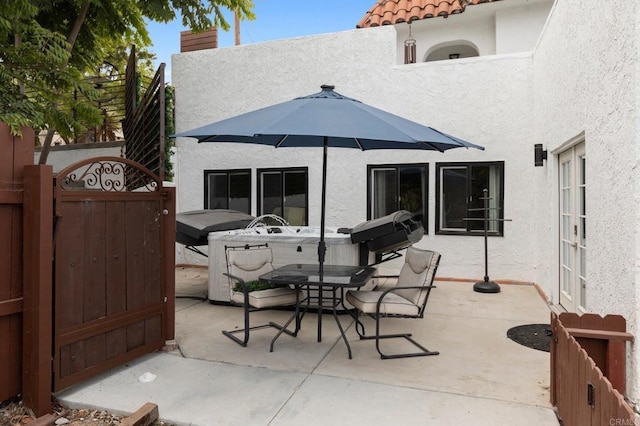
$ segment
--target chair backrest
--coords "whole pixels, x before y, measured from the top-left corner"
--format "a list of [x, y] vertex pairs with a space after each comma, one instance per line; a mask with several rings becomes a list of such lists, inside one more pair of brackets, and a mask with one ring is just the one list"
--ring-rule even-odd
[[[246, 282], [258, 279], [260, 275], [271, 271], [273, 268], [272, 264], [273, 258], [271, 249], [267, 247], [251, 248], [227, 248], [226, 251], [228, 273], [241, 278]], [[230, 279], [230, 292], [233, 293], [233, 289], [234, 281]]]
[[429, 250], [425, 250], [414, 247], [408, 247], [405, 257], [405, 262], [402, 267], [398, 279], [396, 288], [407, 287], [414, 287], [419, 286], [423, 289], [415, 289], [399, 290], [395, 293], [400, 295], [420, 307], [421, 314], [426, 304], [431, 290], [428, 286], [432, 285], [441, 256], [439, 253]]

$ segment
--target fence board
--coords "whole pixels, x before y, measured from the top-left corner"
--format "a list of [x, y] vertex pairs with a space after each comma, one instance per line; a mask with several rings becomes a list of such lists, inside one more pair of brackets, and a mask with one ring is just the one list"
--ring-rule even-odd
[[33, 143], [34, 133], [32, 129], [22, 128], [23, 139], [11, 136], [8, 125], [0, 123], [0, 193], [0, 265], [0, 343], [0, 395], [0, 402], [22, 392], [22, 335], [23, 323], [22, 312], [24, 308], [23, 301], [23, 255], [22, 251], [23, 225], [23, 193], [24, 167], [33, 164]]
[[106, 286], [105, 277], [106, 273], [105, 262], [106, 252], [105, 248], [106, 232], [106, 214], [105, 202], [97, 201], [92, 202], [87, 202], [83, 204], [83, 213], [84, 223], [83, 238], [88, 242], [83, 259], [84, 265], [84, 270], [88, 272], [83, 283], [84, 292], [83, 309], [83, 323], [106, 316]]
[[[586, 335], [591, 330], [604, 330], [616, 332], [613, 336], [625, 334], [626, 323], [622, 317], [614, 316], [600, 317], [590, 314], [580, 316], [569, 314], [562, 314], [558, 317], [552, 314], [552, 330], [554, 335], [551, 358], [552, 362], [551, 396], [552, 404], [557, 407], [559, 417], [565, 426], [604, 425], [634, 425], [635, 417], [632, 409], [625, 401], [623, 396], [611, 383], [580, 342], [585, 341], [590, 342], [598, 339], [574, 338], [567, 329], [587, 328]], [[590, 398], [588, 392], [591, 384], [593, 392]], [[614, 341], [624, 345], [623, 339]], [[625, 354], [618, 352], [618, 356]], [[565, 320], [568, 325], [565, 329]], [[621, 349], [616, 347], [616, 352]]]
[[[106, 292], [107, 297], [106, 304], [107, 316], [126, 311], [126, 246], [125, 233], [118, 231], [125, 229], [125, 201], [113, 201], [106, 204], [106, 241], [105, 239], [106, 251], [110, 255], [106, 257], [106, 283], [107, 287]], [[111, 338], [108, 337], [109, 345], [119, 343], [115, 335]], [[111, 341], [112, 338], [117, 340]]]

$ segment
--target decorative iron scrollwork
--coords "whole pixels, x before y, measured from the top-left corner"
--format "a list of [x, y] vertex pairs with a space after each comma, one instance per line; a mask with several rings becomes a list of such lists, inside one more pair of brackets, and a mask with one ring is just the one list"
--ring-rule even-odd
[[76, 164], [73, 170], [65, 169], [60, 177], [61, 181], [61, 188], [65, 190], [96, 190], [114, 192], [138, 191], [147, 192], [153, 192], [158, 190], [158, 182], [156, 177], [145, 169], [138, 167], [137, 163], [131, 162], [125, 159], [103, 157]]

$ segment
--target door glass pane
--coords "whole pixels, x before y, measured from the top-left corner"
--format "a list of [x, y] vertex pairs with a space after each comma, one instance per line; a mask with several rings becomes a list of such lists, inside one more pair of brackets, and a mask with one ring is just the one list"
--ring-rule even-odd
[[236, 210], [249, 214], [250, 214], [250, 193], [251, 189], [250, 174], [249, 172], [239, 172], [237, 173], [230, 173], [229, 178], [229, 209]]
[[579, 194], [580, 198], [579, 202], [580, 206], [579, 205], [580, 210], [579, 214], [580, 218], [580, 244], [585, 247], [586, 243], [586, 175], [585, 177], [586, 169], [586, 165], [585, 158], [584, 156], [580, 158], [580, 173]]
[[586, 164], [585, 155], [580, 156], [578, 161], [579, 169], [579, 186], [578, 190], [579, 194], [579, 250], [580, 272], [579, 276], [580, 304], [581, 308], [586, 308], [586, 224]]
[[376, 169], [372, 171], [373, 176], [372, 180], [373, 184], [373, 200], [372, 204], [373, 214], [373, 218], [381, 217], [394, 212], [398, 210], [397, 177], [395, 169], [387, 168], [389, 169]]
[[572, 280], [573, 260], [573, 249], [571, 245], [573, 241], [572, 222], [571, 181], [571, 161], [566, 161], [561, 164], [561, 180], [560, 184], [561, 198], [561, 204], [560, 208], [561, 216], [561, 246], [562, 290], [570, 299], [572, 295], [572, 288], [571, 284]]
[[260, 215], [267, 214], [275, 214], [279, 216], [283, 216], [282, 205], [283, 196], [282, 191], [282, 174], [279, 172], [263, 172], [261, 175], [261, 190], [262, 198]]
[[302, 226], [306, 225], [306, 207], [307, 203], [306, 184], [306, 173], [303, 171], [284, 172], [284, 189], [285, 193], [284, 204], [284, 214], [283, 218], [291, 225]]
[[210, 173], [208, 176], [208, 209], [228, 209], [227, 177], [227, 173]]
[[426, 178], [423, 167], [408, 167], [399, 169], [400, 191], [400, 202], [399, 209], [406, 210], [412, 213], [414, 220], [420, 221], [426, 228], [425, 204], [424, 195], [425, 194]]
[[451, 229], [466, 230], [466, 224], [464, 220], [467, 214], [467, 206], [466, 202], [467, 196], [467, 167], [441, 167], [441, 179], [442, 185], [440, 197], [441, 201], [440, 212], [441, 229]]

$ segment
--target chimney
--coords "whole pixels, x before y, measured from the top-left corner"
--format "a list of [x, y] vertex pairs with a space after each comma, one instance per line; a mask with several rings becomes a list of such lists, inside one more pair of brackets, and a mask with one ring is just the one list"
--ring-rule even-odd
[[182, 31], [180, 34], [180, 53], [200, 50], [217, 48], [218, 44], [217, 27], [213, 27], [210, 29], [200, 33], [192, 33], [192, 31]]

